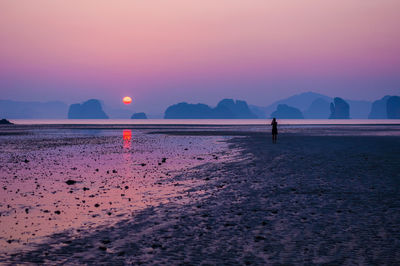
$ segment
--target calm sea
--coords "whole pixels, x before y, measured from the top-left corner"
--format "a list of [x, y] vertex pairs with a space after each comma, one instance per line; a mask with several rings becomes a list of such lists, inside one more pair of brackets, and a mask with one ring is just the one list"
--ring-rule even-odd
[[[10, 121], [16, 124], [27, 125], [48, 125], [52, 124], [57, 125], [70, 125], [74, 124], [85, 125], [264, 125], [270, 123], [271, 119], [146, 119], [142, 120], [126, 119], [11, 119]], [[374, 119], [326, 119], [279, 119], [278, 122], [281, 125], [400, 125], [400, 119], [382, 119], [378, 120]]]

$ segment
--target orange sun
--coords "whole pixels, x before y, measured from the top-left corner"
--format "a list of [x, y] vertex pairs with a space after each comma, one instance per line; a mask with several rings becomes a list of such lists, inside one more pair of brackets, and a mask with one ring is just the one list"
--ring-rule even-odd
[[128, 105], [129, 104], [132, 102], [132, 98], [128, 96], [127, 96], [122, 99], [123, 103]]

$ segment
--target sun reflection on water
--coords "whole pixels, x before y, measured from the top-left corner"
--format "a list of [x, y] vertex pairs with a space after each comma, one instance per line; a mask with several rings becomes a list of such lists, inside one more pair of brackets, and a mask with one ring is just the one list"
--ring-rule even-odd
[[131, 147], [132, 131], [127, 129], [123, 130], [123, 148], [126, 149], [130, 149]]

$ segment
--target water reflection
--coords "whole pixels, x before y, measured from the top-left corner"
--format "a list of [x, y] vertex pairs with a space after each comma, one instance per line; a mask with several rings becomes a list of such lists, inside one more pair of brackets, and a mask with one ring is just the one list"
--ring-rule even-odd
[[132, 131], [127, 129], [123, 130], [123, 148], [126, 149], [130, 149], [131, 147]]

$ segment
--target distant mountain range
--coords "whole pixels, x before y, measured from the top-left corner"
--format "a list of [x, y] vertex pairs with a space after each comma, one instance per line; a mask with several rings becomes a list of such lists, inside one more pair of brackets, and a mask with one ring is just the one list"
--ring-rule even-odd
[[[203, 118], [228, 119], [269, 118], [273, 116], [284, 118], [327, 119], [332, 116], [332, 111], [336, 111], [336, 115], [343, 111], [338, 117], [343, 117], [343, 114], [349, 113], [349, 118], [358, 119], [375, 119], [400, 118], [399, 110], [400, 106], [399, 102], [400, 97], [396, 96], [386, 96], [373, 102], [343, 99], [344, 103], [341, 101], [335, 103], [333, 98], [322, 94], [311, 92], [305, 92], [275, 102], [267, 106], [248, 105], [245, 101], [228, 99], [221, 100], [215, 108], [202, 103], [192, 104], [184, 102], [172, 105], [165, 110], [164, 118]], [[65, 103], [60, 101], [44, 102], [26, 102], [7, 100], [0, 100], [0, 118], [15, 119], [63, 119], [68, 118], [68, 114], [72, 108]], [[138, 118], [138, 115], [131, 115], [134, 113], [127, 109], [113, 109], [103, 105], [98, 99], [99, 104], [92, 102], [91, 106], [95, 109], [82, 107], [83, 104], [73, 104], [72, 117], [88, 118], [93, 116], [99, 118]], [[330, 107], [334, 102], [334, 110]]]
[[258, 116], [251, 111], [245, 101], [228, 99], [221, 100], [214, 109], [209, 106], [204, 104], [191, 104], [184, 102], [173, 105], [167, 108], [164, 118], [169, 119], [245, 119], [258, 118]]
[[[261, 118], [270, 118], [271, 114], [276, 110], [279, 104], [285, 104], [291, 107], [295, 107], [301, 111], [306, 119], [327, 119], [330, 114], [330, 104], [334, 99], [331, 97], [322, 94], [311, 92], [307, 92], [298, 94], [275, 102], [269, 105], [264, 107], [260, 106], [250, 105], [250, 109], [255, 113]], [[349, 104], [350, 108], [350, 118], [359, 119], [367, 119], [369, 114], [371, 110], [372, 102], [367, 101], [349, 100], [344, 100]]]

